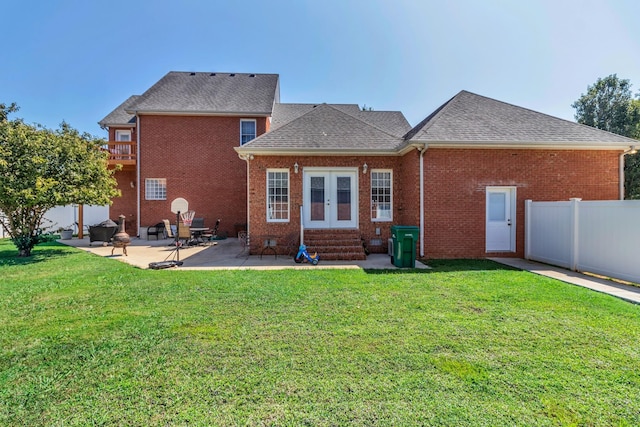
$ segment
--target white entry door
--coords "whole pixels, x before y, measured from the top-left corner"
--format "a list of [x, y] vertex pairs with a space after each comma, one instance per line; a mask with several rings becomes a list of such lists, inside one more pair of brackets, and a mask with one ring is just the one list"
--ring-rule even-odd
[[309, 228], [357, 228], [357, 170], [304, 170], [304, 194], [303, 201], [304, 227]]
[[486, 252], [514, 252], [516, 248], [515, 234], [516, 228], [515, 222], [516, 206], [516, 187], [487, 187], [486, 192]]

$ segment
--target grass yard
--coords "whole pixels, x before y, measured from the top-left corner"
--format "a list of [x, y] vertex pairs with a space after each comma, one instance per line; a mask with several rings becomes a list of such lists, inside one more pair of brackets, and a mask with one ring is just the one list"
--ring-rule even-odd
[[394, 425], [445, 425], [640, 426], [640, 307], [610, 297], [528, 273], [511, 270], [488, 261], [435, 261], [431, 272], [367, 272], [354, 270], [216, 271], [146, 271], [54, 243], [37, 247], [29, 260], [17, 259], [12, 244], [0, 240], [0, 425], [272, 425], [277, 426]]

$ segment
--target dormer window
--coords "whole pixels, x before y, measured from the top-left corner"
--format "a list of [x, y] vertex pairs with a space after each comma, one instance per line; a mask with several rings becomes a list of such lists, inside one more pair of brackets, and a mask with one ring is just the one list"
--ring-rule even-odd
[[250, 141], [256, 137], [256, 119], [241, 119], [240, 124], [240, 144], [243, 145]]

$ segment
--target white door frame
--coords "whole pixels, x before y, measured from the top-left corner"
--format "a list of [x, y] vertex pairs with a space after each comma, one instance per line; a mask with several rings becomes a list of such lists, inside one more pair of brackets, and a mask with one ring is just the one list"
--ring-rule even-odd
[[[517, 188], [514, 186], [487, 186], [486, 191], [485, 222], [485, 252], [516, 252], [516, 192]], [[504, 194], [504, 198], [499, 197], [493, 198], [490, 196]], [[498, 204], [491, 209], [492, 200]], [[502, 212], [500, 206], [504, 209]]]
[[[305, 167], [303, 170], [303, 223], [305, 228], [311, 229], [334, 228], [358, 228], [358, 219], [359, 215], [358, 196], [359, 189], [358, 178], [358, 168], [338, 167], [334, 168], [320, 167]], [[325, 194], [325, 221], [311, 221], [311, 197], [310, 178], [313, 176], [324, 176], [327, 194]], [[347, 221], [337, 221], [337, 178], [341, 175], [351, 177], [351, 220]]]

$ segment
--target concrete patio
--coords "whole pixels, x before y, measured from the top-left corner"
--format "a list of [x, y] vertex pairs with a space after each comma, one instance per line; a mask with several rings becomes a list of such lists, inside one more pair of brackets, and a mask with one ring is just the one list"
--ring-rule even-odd
[[[233, 238], [223, 240], [219, 240], [208, 246], [187, 246], [179, 250], [179, 258], [184, 264], [176, 269], [187, 270], [198, 270], [258, 269], [262, 270], [299, 269], [398, 269], [391, 262], [390, 257], [385, 254], [370, 254], [365, 261], [325, 261], [321, 258], [319, 264], [315, 266], [308, 263], [296, 264], [292, 256], [275, 255], [267, 251], [263, 256], [257, 255], [247, 255], [240, 240]], [[122, 249], [115, 248], [112, 255], [112, 245], [104, 246], [99, 242], [90, 243], [86, 236], [84, 239], [58, 240], [63, 244], [75, 247], [100, 256], [111, 258], [145, 269], [149, 268], [149, 263], [176, 259], [175, 247], [171, 245], [173, 239], [147, 240], [133, 237], [131, 243], [127, 248], [128, 256], [124, 256]], [[430, 269], [426, 265], [416, 261], [416, 269]]]

